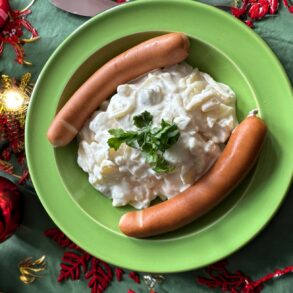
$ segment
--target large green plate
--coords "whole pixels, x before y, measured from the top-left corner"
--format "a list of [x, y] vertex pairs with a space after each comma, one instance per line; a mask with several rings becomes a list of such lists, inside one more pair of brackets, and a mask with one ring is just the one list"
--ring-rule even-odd
[[[128, 3], [105, 12], [88, 21], [63, 42], [46, 64], [38, 80], [34, 90], [28, 113], [26, 129], [26, 150], [31, 178], [42, 203], [49, 214], [55, 222], [74, 242], [94, 256], [119, 266], [140, 271], [159, 272], [176, 272], [197, 268], [216, 261], [234, 252], [245, 244], [262, 229], [274, 214], [284, 198], [292, 176], [293, 146], [293, 134], [292, 130], [293, 104], [291, 86], [282, 67], [267, 45], [250, 29], [231, 16], [215, 8], [191, 1], [184, 0], [172, 1], [142, 1]], [[237, 113], [240, 120], [253, 108], [258, 107], [261, 115], [268, 125], [269, 131], [262, 153], [257, 165], [242, 184], [220, 205], [208, 214], [192, 224], [173, 233], [145, 240], [132, 239], [122, 235], [117, 227], [120, 216], [130, 208], [113, 208], [110, 201], [93, 189], [87, 181], [87, 177], [78, 167], [76, 161], [77, 142], [75, 141], [68, 146], [54, 150], [46, 139], [46, 133], [56, 111], [68, 98], [73, 91], [100, 65], [123, 50], [147, 38], [168, 31], [180, 31], [185, 33], [191, 38], [191, 51], [188, 62], [211, 74], [217, 80], [229, 84], [237, 94]]]

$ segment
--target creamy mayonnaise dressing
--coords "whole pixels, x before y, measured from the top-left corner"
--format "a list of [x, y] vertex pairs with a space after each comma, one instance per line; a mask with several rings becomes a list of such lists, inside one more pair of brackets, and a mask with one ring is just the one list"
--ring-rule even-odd
[[[81, 131], [79, 135], [80, 140], [78, 154], [78, 163], [83, 170], [89, 174], [89, 182], [98, 190], [113, 199], [113, 206], [121, 206], [129, 204], [139, 209], [147, 207], [158, 195], [161, 199], [171, 198], [191, 185], [209, 169], [221, 153], [221, 148], [237, 124], [235, 112], [235, 94], [227, 85], [214, 81], [212, 77], [193, 68], [185, 63], [153, 71], [127, 84], [118, 86], [117, 92], [110, 100], [103, 103], [98, 111], [93, 114]], [[152, 170], [139, 150], [130, 147], [124, 144], [116, 151], [108, 146], [107, 141], [111, 136], [107, 131], [112, 128], [122, 128], [126, 130], [136, 130], [132, 117], [146, 111], [150, 112], [153, 116], [153, 126], [159, 126], [162, 119], [176, 124], [180, 131], [179, 141], [164, 153], [164, 158], [177, 169], [170, 174], [158, 174]]]

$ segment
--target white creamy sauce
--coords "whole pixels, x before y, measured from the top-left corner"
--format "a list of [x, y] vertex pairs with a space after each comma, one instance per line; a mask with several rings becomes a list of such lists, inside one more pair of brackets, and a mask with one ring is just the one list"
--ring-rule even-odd
[[[177, 65], [153, 71], [127, 84], [118, 86], [117, 92], [110, 100], [103, 103], [98, 111], [93, 114], [79, 134], [78, 165], [89, 174], [89, 182], [97, 189], [113, 200], [113, 206], [121, 206], [129, 204], [139, 209], [149, 206], [150, 202], [158, 196], [162, 199], [169, 199], [190, 186], [211, 167], [220, 154], [223, 146], [237, 124], [235, 109], [235, 94], [227, 85], [214, 81], [212, 77], [193, 68], [184, 62]], [[139, 150], [130, 147], [123, 143], [117, 151], [108, 146], [107, 141], [111, 136], [107, 130], [114, 128], [122, 128], [126, 130], [137, 130], [133, 122], [133, 116], [140, 114], [146, 110], [153, 115], [153, 126], [159, 126], [162, 119], [177, 125], [180, 131], [179, 141], [164, 153], [164, 157], [171, 165], [175, 166], [175, 171], [169, 174], [157, 174], [149, 165]]]

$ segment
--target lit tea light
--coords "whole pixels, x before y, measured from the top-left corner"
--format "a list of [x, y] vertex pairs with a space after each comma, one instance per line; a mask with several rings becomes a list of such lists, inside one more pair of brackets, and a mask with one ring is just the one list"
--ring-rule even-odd
[[3, 107], [4, 107], [6, 111], [19, 111], [23, 109], [26, 105], [28, 101], [28, 97], [21, 91], [16, 88], [12, 88], [7, 90], [6, 90], [2, 93], [1, 98], [1, 103]]
[[25, 124], [26, 113], [28, 106], [31, 93], [32, 89], [32, 84], [30, 83], [31, 73], [25, 73], [19, 81], [7, 75], [0, 75], [0, 117], [3, 125], [0, 125], [0, 127], [9, 129], [15, 127], [15, 125], [19, 125], [20, 128], [23, 129]]
[[29, 101], [29, 97], [31, 92], [31, 86], [29, 83], [31, 77], [31, 73], [27, 73], [22, 76], [20, 82], [6, 75], [2, 75], [0, 80], [2, 81], [2, 90], [0, 89], [0, 114], [5, 115], [15, 115], [23, 120], [21, 116], [25, 115]]

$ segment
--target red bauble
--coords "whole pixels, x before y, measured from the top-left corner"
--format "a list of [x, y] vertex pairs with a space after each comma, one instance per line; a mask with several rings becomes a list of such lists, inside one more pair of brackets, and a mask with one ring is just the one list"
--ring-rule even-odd
[[0, 176], [0, 242], [2, 242], [12, 235], [20, 224], [22, 213], [22, 205], [21, 203], [22, 199], [21, 194], [17, 186], [7, 179]]
[[8, 0], [0, 0], [0, 29], [3, 26], [8, 17], [9, 7], [9, 5]]

